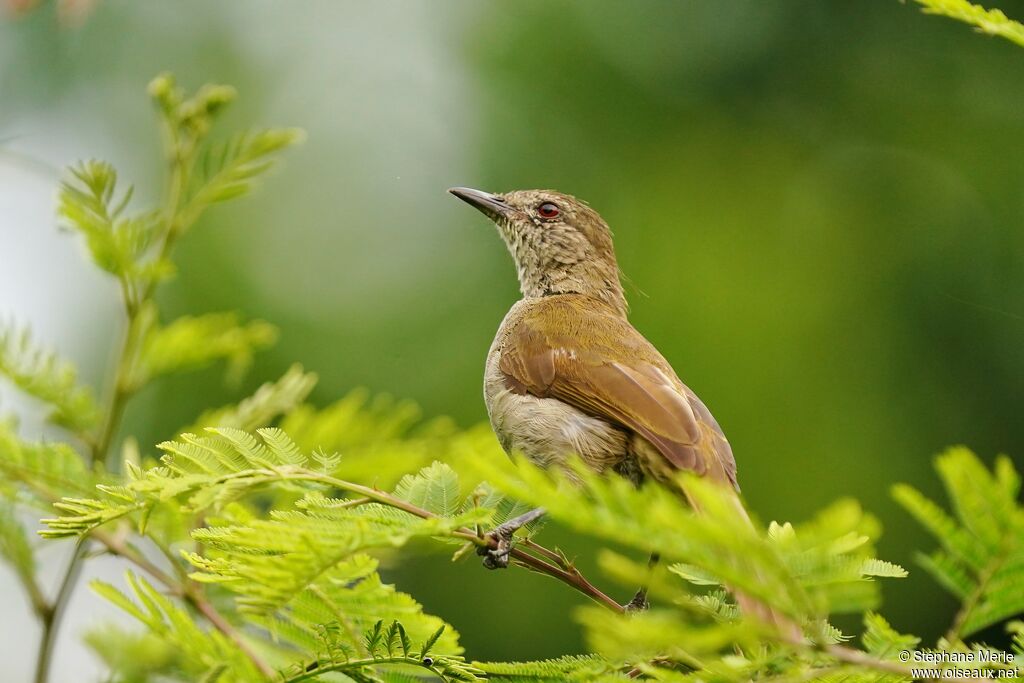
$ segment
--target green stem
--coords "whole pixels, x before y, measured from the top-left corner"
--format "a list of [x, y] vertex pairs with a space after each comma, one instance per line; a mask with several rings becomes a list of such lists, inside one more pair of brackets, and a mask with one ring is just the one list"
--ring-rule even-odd
[[[276, 671], [260, 657], [230, 623], [206, 598], [199, 587], [192, 585], [186, 580], [180, 582], [149, 560], [140, 552], [117, 537], [95, 530], [91, 536], [105, 546], [110, 553], [123, 558], [134, 564], [160, 583], [172, 593], [180, 597], [202, 615], [212, 625], [236, 645], [239, 649], [268, 680], [276, 675]], [[177, 572], [178, 568], [168, 552], [168, 558]], [[167, 549], [161, 548], [162, 552]]]
[[62, 617], [82, 567], [82, 559], [85, 554], [87, 546], [86, 538], [82, 538], [76, 545], [75, 549], [62, 578], [58, 591], [52, 603], [46, 604], [39, 611], [42, 624], [42, 633], [37, 655], [35, 671], [33, 679], [35, 683], [47, 683], [53, 650]]
[[[158, 282], [151, 279], [140, 296], [134, 294], [129, 283], [122, 281], [122, 293], [126, 316], [126, 329], [119, 353], [111, 398], [101, 430], [96, 438], [86, 440], [88, 447], [86, 461], [90, 466], [104, 459], [109, 470], [114, 469], [111, 448], [121, 423], [128, 400], [132, 393], [131, 380], [141, 335], [138, 327], [139, 313], [154, 294]], [[159, 254], [160, 259], [168, 259], [177, 237], [185, 230], [179, 218], [180, 205], [188, 182], [196, 141], [181, 142], [173, 125], [167, 122], [167, 147], [171, 170], [167, 193], [165, 228]], [[53, 645], [64, 610], [64, 606], [74, 590], [85, 554], [81, 540], [62, 577], [57, 596], [49, 608], [40, 610], [43, 628], [42, 640], [38, 652], [34, 679], [36, 683], [46, 683], [51, 662]], [[265, 665], [257, 659], [253, 661], [264, 671]]]
[[350, 659], [343, 662], [316, 662], [300, 673], [292, 676], [283, 677], [283, 683], [294, 683], [317, 678], [328, 672], [356, 672], [367, 667], [392, 664], [403, 664], [421, 667], [446, 680], [438, 667], [433, 664], [426, 664], [424, 659], [402, 656], [391, 656], [393, 657], [377, 658], [369, 657], [358, 659]]
[[[97, 462], [105, 459], [122, 418], [129, 394], [124, 387], [131, 356], [135, 310], [131, 305], [126, 293], [125, 304], [128, 310], [128, 322], [118, 359], [118, 364], [110, 403], [99, 435], [89, 442], [89, 448], [85, 461], [91, 466]], [[52, 649], [63, 613], [63, 606], [70, 597], [81, 571], [81, 565], [86, 554], [80, 541], [62, 576], [59, 590], [54, 603], [41, 613], [43, 632], [38, 652], [34, 681], [38, 683], [46, 683], [52, 656]]]
[[24, 589], [28, 595], [32, 606], [33, 612], [42, 620], [50, 608], [49, 602], [38, 583], [32, 575], [23, 575], [19, 573]]
[[[324, 484], [361, 496], [362, 503], [373, 501], [401, 510], [423, 519], [433, 519], [439, 517], [429, 511], [385, 492], [369, 487], [301, 468], [245, 470], [224, 475], [211, 482], [204, 482], [208, 486], [215, 486], [224, 482], [251, 478], [257, 483], [283, 480], [310, 481]], [[562, 582], [614, 612], [623, 613], [625, 608], [587, 580], [577, 568], [553, 551], [531, 542], [526, 547], [545, 557], [552, 558], [553, 562], [549, 562], [519, 547], [513, 547], [509, 556], [516, 564], [556, 579]], [[463, 527], [452, 531], [450, 536], [481, 546], [496, 547], [498, 541], [487, 535], [482, 535], [473, 530]], [[141, 502], [123, 508], [116, 517], [105, 517], [105, 524], [147, 507], [150, 503]], [[53, 528], [53, 521], [47, 519]]]
[[899, 675], [912, 680], [912, 672], [910, 668], [899, 663], [879, 659], [866, 652], [841, 645], [831, 645], [824, 648], [825, 652], [840, 661], [878, 671]]
[[950, 644], [954, 644], [962, 639], [962, 631], [968, 620], [987, 591], [989, 582], [1007, 560], [1009, 553], [1009, 546], [1005, 541], [1000, 550], [991, 560], [979, 574], [977, 586], [964, 601], [945, 637]]
[[[513, 547], [510, 553], [511, 559], [519, 565], [561, 581], [600, 604], [618, 613], [624, 613], [624, 607], [591, 583], [571, 564], [565, 561], [560, 555], [530, 541], [529, 547], [540, 554], [553, 559], [556, 564], [550, 563], [520, 548]], [[364, 498], [397, 508], [424, 519], [437, 518], [434, 514], [424, 509], [386, 493], [366, 486], [307, 471], [302, 471], [289, 478], [317, 481], [360, 495]], [[495, 539], [466, 528], [460, 528], [452, 532], [452, 536], [465, 540], [480, 546], [496, 547], [497, 543]]]

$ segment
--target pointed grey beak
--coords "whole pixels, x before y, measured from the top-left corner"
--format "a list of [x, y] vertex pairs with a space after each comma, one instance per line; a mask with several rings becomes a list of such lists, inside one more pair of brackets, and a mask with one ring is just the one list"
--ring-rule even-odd
[[508, 215], [513, 210], [501, 197], [479, 190], [463, 187], [457, 187], [448, 189], [448, 192], [476, 208], [493, 220], [497, 220]]

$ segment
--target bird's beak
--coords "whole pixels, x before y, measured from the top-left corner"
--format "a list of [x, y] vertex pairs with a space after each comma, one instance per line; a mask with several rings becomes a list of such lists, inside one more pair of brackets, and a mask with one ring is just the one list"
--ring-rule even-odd
[[463, 187], [456, 187], [448, 189], [448, 192], [474, 207], [495, 221], [507, 215], [513, 210], [501, 197], [475, 189]]

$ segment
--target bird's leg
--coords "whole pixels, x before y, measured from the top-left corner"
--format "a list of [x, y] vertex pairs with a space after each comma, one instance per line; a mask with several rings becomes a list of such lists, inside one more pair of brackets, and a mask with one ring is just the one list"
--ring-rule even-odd
[[512, 538], [516, 531], [546, 514], [546, 510], [542, 508], [536, 508], [504, 522], [487, 534], [487, 538], [493, 538], [497, 543], [495, 547], [481, 546], [477, 548], [477, 554], [484, 557], [483, 564], [485, 568], [492, 569], [507, 568], [512, 547]]
[[[642, 611], [649, 608], [647, 597], [648, 586], [646, 584], [641, 587], [630, 601], [623, 606], [624, 610], [628, 612]], [[660, 559], [659, 553], [655, 552], [651, 554], [648, 563], [648, 575], [653, 569], [658, 563]]]

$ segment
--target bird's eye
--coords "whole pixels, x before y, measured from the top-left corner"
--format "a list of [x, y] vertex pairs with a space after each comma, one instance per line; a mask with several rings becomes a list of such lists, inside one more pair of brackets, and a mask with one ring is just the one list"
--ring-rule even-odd
[[560, 213], [558, 206], [550, 202], [544, 202], [538, 208], [538, 213], [542, 218], [549, 219], [557, 217]]

